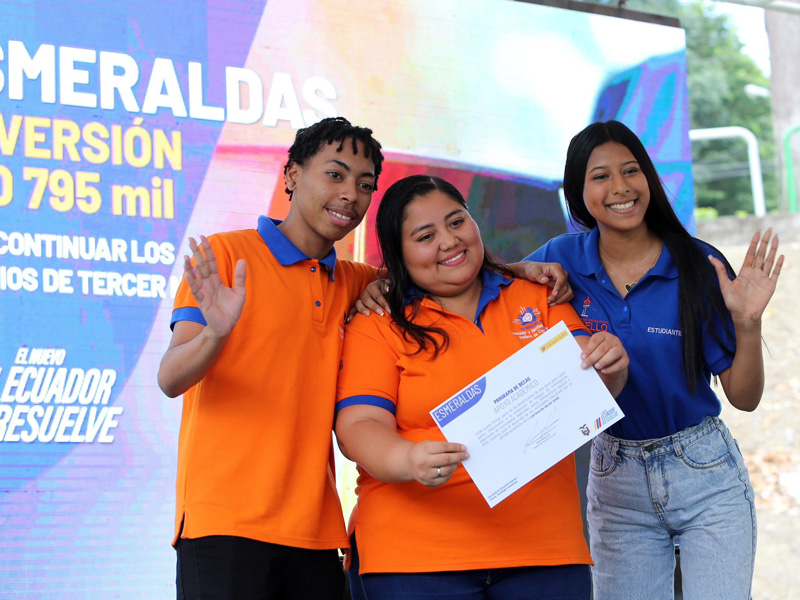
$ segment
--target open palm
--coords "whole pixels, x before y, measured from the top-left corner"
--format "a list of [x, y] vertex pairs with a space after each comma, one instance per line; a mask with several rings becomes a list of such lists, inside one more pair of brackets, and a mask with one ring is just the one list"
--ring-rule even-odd
[[245, 261], [240, 259], [235, 266], [233, 287], [229, 287], [221, 281], [214, 252], [205, 236], [200, 236], [201, 242], [199, 246], [194, 238], [189, 239], [190, 247], [192, 251], [192, 258], [184, 257], [184, 276], [211, 331], [221, 338], [230, 334], [241, 315], [245, 299], [245, 288], [246, 266]]
[[723, 298], [734, 320], [759, 321], [776, 288], [777, 281], [785, 258], [782, 254], [775, 260], [779, 243], [777, 235], [773, 236], [770, 228], [761, 239], [761, 232], [756, 232], [752, 239], [740, 271], [734, 281], [728, 278], [724, 265], [719, 259], [709, 257], [717, 273]]

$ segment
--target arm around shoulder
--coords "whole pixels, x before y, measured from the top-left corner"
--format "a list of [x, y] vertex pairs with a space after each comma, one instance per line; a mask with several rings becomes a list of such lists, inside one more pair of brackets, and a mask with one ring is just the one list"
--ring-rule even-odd
[[521, 262], [507, 265], [515, 277], [551, 287], [552, 291], [547, 302], [552, 305], [569, 302], [574, 296], [568, 280], [568, 272], [558, 263], [535, 262], [527, 259]]

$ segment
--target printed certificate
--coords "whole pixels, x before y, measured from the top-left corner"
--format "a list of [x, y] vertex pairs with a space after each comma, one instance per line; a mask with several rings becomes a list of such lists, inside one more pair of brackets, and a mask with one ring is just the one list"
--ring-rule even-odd
[[448, 441], [467, 445], [470, 456], [463, 464], [489, 505], [493, 507], [624, 416], [617, 404], [594, 369], [580, 369], [580, 347], [564, 323], [559, 323], [430, 412]]

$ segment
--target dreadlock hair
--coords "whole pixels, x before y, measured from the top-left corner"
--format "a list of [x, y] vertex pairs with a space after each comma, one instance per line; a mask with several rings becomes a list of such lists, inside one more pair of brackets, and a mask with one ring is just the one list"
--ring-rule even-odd
[[[358, 154], [358, 141], [363, 143], [365, 157], [372, 158], [375, 168], [375, 178], [373, 191], [377, 191], [377, 181], [382, 169], [382, 165], [384, 158], [381, 152], [381, 145], [372, 135], [372, 129], [352, 125], [345, 117], [333, 117], [324, 119], [308, 127], [298, 130], [294, 142], [288, 151], [288, 160], [284, 167], [284, 176], [291, 164], [296, 163], [302, 166], [306, 166], [313, 156], [317, 154], [323, 146], [336, 142], [340, 142], [337, 151], [341, 152], [347, 139], [351, 141], [353, 154]], [[292, 191], [287, 187], [285, 191], [292, 200]]]
[[[690, 390], [695, 393], [698, 380], [703, 377], [702, 356], [703, 332], [705, 327], [732, 357], [735, 351], [735, 340], [726, 316], [728, 312], [723, 299], [713, 267], [693, 237], [687, 232], [672, 208], [661, 180], [642, 142], [628, 127], [618, 121], [594, 122], [572, 138], [568, 148], [564, 174], [564, 191], [571, 219], [589, 230], [597, 226], [597, 222], [586, 208], [583, 195], [587, 164], [594, 149], [599, 146], [611, 142], [623, 145], [632, 153], [648, 182], [650, 199], [645, 218], [646, 226], [662, 240], [668, 249], [678, 269], [679, 295], [679, 315], [682, 334], [684, 375]], [[725, 340], [721, 340], [713, 323], [723, 323]], [[736, 275], [724, 256], [723, 261], [730, 276]]]
[[[420, 299], [414, 300], [410, 313], [406, 315], [407, 296], [413, 285], [422, 292], [427, 293], [412, 280], [403, 257], [402, 240], [402, 227], [406, 217], [406, 207], [414, 200], [437, 190], [445, 194], [467, 209], [467, 203], [461, 193], [450, 183], [438, 177], [425, 175], [415, 175], [398, 180], [386, 190], [378, 208], [376, 219], [376, 229], [383, 261], [382, 267], [388, 272], [388, 281], [389, 289], [387, 297], [393, 321], [407, 341], [414, 341], [418, 346], [418, 350], [413, 354], [418, 354], [427, 348], [429, 344], [433, 347], [433, 359], [449, 345], [449, 335], [441, 328], [418, 325], [414, 321], [420, 307]], [[509, 276], [513, 276], [510, 270], [485, 250], [481, 268]]]

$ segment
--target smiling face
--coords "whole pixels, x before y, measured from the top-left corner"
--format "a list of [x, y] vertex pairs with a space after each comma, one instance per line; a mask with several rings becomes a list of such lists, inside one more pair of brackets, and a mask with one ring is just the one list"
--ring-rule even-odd
[[592, 151], [587, 164], [583, 193], [583, 197], [586, 208], [596, 221], [601, 231], [633, 231], [641, 227], [646, 227], [644, 217], [650, 202], [649, 184], [636, 159], [626, 146], [613, 142], [609, 142], [598, 146]]
[[481, 286], [479, 275], [484, 256], [484, 249], [478, 226], [461, 203], [442, 191], [434, 190], [423, 196], [417, 196], [405, 208], [401, 232], [403, 260], [414, 284], [438, 298], [453, 298]]
[[325, 145], [305, 164], [291, 163], [286, 172], [285, 179], [287, 189], [292, 190], [292, 202], [289, 215], [279, 228], [297, 247], [312, 258], [322, 258], [329, 252], [335, 242], [342, 239], [360, 223], [370, 206], [375, 180], [375, 168], [373, 160], [364, 155], [364, 148], [361, 142], [357, 142], [358, 153], [353, 152], [351, 140], [345, 140], [340, 151], [338, 141]]

